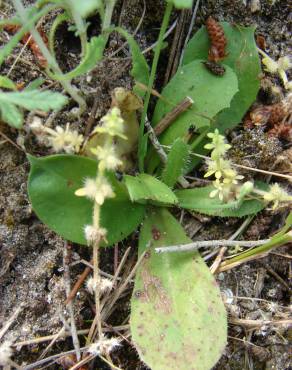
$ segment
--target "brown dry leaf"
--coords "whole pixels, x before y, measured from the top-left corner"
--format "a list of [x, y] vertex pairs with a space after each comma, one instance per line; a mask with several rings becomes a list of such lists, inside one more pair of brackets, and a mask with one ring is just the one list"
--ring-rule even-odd
[[[114, 89], [111, 95], [112, 97], [112, 102], [111, 107], [118, 107], [121, 111], [122, 118], [124, 119], [126, 140], [118, 138], [115, 143], [117, 154], [123, 161], [123, 166], [120, 170], [125, 170], [132, 167], [133, 163], [131, 158], [137, 146], [138, 139], [139, 125], [136, 112], [138, 109], [142, 108], [143, 104], [141, 99], [131, 91], [121, 87], [119, 87]], [[91, 136], [84, 148], [83, 154], [89, 157], [95, 158], [91, 151], [91, 149], [103, 144], [104, 139], [103, 134], [96, 134]]]

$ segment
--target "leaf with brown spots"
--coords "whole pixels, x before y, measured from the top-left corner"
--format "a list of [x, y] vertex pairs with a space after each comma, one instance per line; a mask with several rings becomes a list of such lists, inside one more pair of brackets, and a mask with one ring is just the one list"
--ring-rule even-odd
[[[158, 209], [149, 212], [140, 233], [139, 250], [140, 255], [148, 249], [147, 257], [143, 260], [137, 273], [131, 305], [131, 317], [130, 322], [133, 341], [142, 360], [153, 370], [191, 369], [196, 370], [207, 370], [213, 367], [220, 357], [226, 344], [227, 329], [226, 314], [221, 298], [220, 293], [213, 276], [198, 253], [156, 254], [153, 249], [157, 247], [190, 242], [183, 229], [173, 216], [165, 209]], [[160, 238], [155, 238], [153, 234], [153, 227], [160, 232]]]

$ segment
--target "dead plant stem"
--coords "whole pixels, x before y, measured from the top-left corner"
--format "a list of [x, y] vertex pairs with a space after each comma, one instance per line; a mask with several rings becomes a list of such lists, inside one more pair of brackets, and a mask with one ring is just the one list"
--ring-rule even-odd
[[202, 248], [214, 247], [223, 246], [236, 246], [253, 247], [262, 245], [269, 242], [271, 240], [269, 239], [264, 239], [266, 240], [248, 241], [226, 240], [221, 240], [199, 241], [191, 243], [179, 245], [163, 247], [155, 248], [155, 252], [158, 253], [187, 252], [197, 250], [197, 249]]
[[[65, 288], [67, 297], [69, 296], [71, 289], [70, 276], [70, 272], [69, 268], [71, 256], [71, 248], [67, 241], [64, 247], [63, 258], [64, 276]], [[76, 353], [76, 357], [78, 361], [81, 357], [80, 348], [77, 331], [74, 315], [74, 309], [72, 301], [70, 301], [67, 306], [70, 318], [70, 328], [72, 336], [73, 345], [75, 349]]]
[[119, 298], [126, 288], [128, 284], [135, 274], [138, 268], [142, 262], [146, 253], [146, 251], [143, 253], [142, 253], [132, 270], [128, 276], [125, 280], [117, 290], [112, 299], [110, 303], [106, 306], [106, 310], [103, 310], [102, 313], [102, 318], [106, 318], [111, 309], [116, 302]]
[[193, 101], [190, 97], [186, 97], [168, 113], [164, 116], [154, 128], [154, 133], [158, 136], [162, 133], [174, 122], [177, 117], [186, 111], [192, 106], [194, 102]]
[[22, 310], [24, 306], [24, 304], [21, 304], [14, 312], [11, 316], [3, 326], [0, 331], [0, 339], [2, 338], [9, 328], [14, 322], [15, 321]]
[[[73, 300], [81, 286], [91, 271], [93, 269], [89, 266], [87, 266], [76, 282], [73, 288], [67, 298], [65, 302], [66, 305], [70, 303]], [[91, 260], [90, 263], [91, 265], [93, 262], [93, 260]]]

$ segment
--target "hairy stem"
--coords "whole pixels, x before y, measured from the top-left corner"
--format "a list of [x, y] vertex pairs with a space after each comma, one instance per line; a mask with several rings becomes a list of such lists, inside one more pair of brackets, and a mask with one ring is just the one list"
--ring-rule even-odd
[[71, 14], [77, 29], [78, 35], [80, 39], [81, 43], [81, 50], [82, 48], [81, 54], [83, 58], [85, 54], [87, 49], [87, 31], [86, 23], [75, 8], [71, 1], [65, 1], [66, 7]]
[[110, 27], [111, 25], [111, 21], [113, 12], [116, 2], [116, 0], [105, 0], [105, 9], [103, 14], [103, 18], [102, 31], [104, 31]]
[[[32, 36], [34, 40], [39, 47], [41, 52], [46, 59], [53, 72], [57, 74], [63, 74], [57, 63], [55, 59], [51, 54], [39, 33], [35, 28], [33, 24], [29, 29]], [[79, 104], [80, 110], [82, 113], [86, 107], [86, 103], [84, 99], [79, 95], [69, 81], [62, 80], [58, 82], [60, 82], [62, 86], [73, 99]], [[21, 19], [25, 25], [28, 21], [25, 10], [21, 0], [13, 0], [13, 4]]]
[[[101, 320], [100, 297], [100, 289], [101, 277], [99, 271], [99, 249], [100, 239], [97, 239], [93, 246], [93, 274], [95, 290], [95, 300], [96, 318], [99, 340], [102, 336], [102, 325]], [[99, 228], [100, 220], [100, 205], [99, 205], [95, 202], [94, 206], [93, 219], [93, 226], [97, 229]]]

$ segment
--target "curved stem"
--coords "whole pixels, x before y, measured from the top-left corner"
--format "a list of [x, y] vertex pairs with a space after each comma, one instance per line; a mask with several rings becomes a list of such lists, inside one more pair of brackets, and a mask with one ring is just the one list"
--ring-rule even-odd
[[69, 0], [65, 2], [67, 10], [71, 15], [76, 26], [78, 35], [80, 39], [81, 45], [81, 57], [84, 57], [86, 53], [87, 47], [87, 28], [86, 23], [82, 17], [80, 15], [75, 9], [74, 5]]
[[[52, 56], [42, 38], [39, 33], [35, 28], [33, 24], [29, 29], [32, 36], [35, 41], [39, 47], [41, 52], [46, 59], [50, 67], [54, 72], [58, 74], [62, 74], [62, 72], [54, 57]], [[85, 110], [86, 106], [86, 102], [76, 91], [69, 81], [63, 80], [59, 82], [68, 93], [79, 105], [80, 111], [81, 113]], [[23, 5], [21, 0], [13, 0], [13, 4], [21, 19], [24, 25], [28, 22], [26, 15], [25, 9]]]
[[170, 18], [171, 13], [173, 6], [171, 2], [168, 2], [165, 11], [157, 42], [155, 49], [153, 61], [149, 80], [148, 87], [144, 103], [144, 106], [140, 124], [139, 135], [138, 151], [139, 161], [139, 169], [142, 173], [144, 170], [144, 161], [145, 155], [143, 142], [145, 121], [150, 100], [151, 92], [153, 85], [156, 73], [159, 58], [163, 43], [163, 38], [167, 28]]

